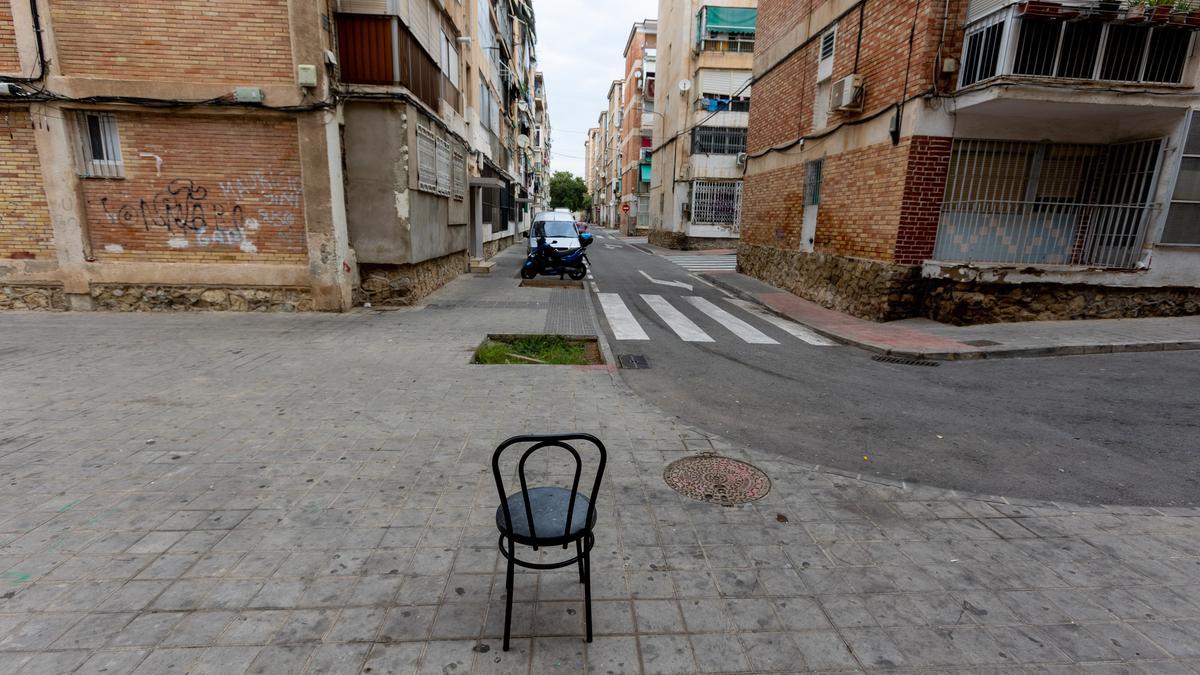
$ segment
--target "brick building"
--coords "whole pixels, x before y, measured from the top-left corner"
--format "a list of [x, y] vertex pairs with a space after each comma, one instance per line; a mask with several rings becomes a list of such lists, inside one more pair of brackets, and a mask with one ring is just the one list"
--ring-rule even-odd
[[[346, 310], [357, 301], [411, 302], [467, 269], [469, 256], [484, 257], [517, 235], [532, 178], [529, 155], [519, 141], [531, 126], [535, 39], [527, 23], [504, 24], [509, 10], [531, 16], [529, 2], [481, 0], [465, 3], [352, 0], [212, 0], [174, 3], [167, 22], [160, 1], [0, 0], [0, 205], [0, 308]], [[491, 101], [491, 121], [505, 115], [492, 136], [481, 133], [480, 111]], [[503, 228], [478, 216], [486, 200], [507, 217]], [[478, 47], [481, 38], [499, 42], [494, 55]]]
[[739, 263], [742, 270], [830, 307], [879, 320], [920, 316], [960, 322], [1200, 313], [1200, 194], [1194, 185], [1200, 154], [1200, 120], [1191, 122], [1200, 100], [1191, 16], [1092, 0], [1017, 3], [1000, 0], [761, 0]]
[[650, 181], [656, 63], [656, 42], [657, 22], [652, 18], [633, 24], [624, 52], [625, 64], [625, 78], [623, 84], [622, 126], [620, 130], [621, 160], [620, 197], [621, 211], [619, 215], [620, 229], [629, 234], [645, 234], [649, 227]]
[[660, 0], [656, 42], [656, 69], [651, 158], [650, 203], [650, 241], [671, 248], [706, 248], [735, 246], [741, 228], [744, 159], [751, 93], [750, 81], [757, 20], [755, 0], [723, 0], [717, 3], [706, 0]]

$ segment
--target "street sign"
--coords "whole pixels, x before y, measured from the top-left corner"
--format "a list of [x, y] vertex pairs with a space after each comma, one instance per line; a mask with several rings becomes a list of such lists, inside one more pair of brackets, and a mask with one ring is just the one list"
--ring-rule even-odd
[[630, 212], [631, 208], [629, 203], [626, 203], [622, 204], [621, 209], [624, 213], [628, 214]]

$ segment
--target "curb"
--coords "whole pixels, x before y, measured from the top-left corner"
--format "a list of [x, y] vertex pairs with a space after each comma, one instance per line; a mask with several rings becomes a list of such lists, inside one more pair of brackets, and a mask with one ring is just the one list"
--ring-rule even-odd
[[823, 336], [844, 344], [882, 355], [916, 359], [943, 361], [957, 361], [1008, 358], [1026, 358], [1123, 353], [1200, 350], [1200, 341], [1122, 343], [1102, 345], [1070, 345], [1043, 347], [1018, 347], [951, 352], [932, 352], [893, 348], [885, 345], [858, 340], [815, 326], [801, 322], [764, 303], [752, 294], [722, 280], [720, 276], [707, 273], [696, 273], [697, 277], [744, 300], [751, 302], [780, 317], [798, 323]]

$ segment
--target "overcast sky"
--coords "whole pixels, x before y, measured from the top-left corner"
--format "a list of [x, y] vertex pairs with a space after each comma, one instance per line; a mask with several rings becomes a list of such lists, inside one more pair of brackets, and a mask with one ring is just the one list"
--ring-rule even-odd
[[552, 171], [566, 170], [580, 176], [584, 173], [584, 145], [587, 129], [596, 126], [600, 112], [607, 107], [607, 91], [612, 80], [624, 78], [623, 50], [633, 23], [656, 16], [658, 0], [533, 0], [537, 25], [539, 65], [545, 76], [552, 133]]

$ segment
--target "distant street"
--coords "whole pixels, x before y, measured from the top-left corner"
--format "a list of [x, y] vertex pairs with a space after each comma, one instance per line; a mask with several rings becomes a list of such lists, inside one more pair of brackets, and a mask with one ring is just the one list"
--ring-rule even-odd
[[1163, 505], [1200, 505], [1200, 394], [1200, 359], [1195, 352], [1125, 354], [944, 363], [936, 369], [872, 362], [869, 353], [852, 347], [832, 346], [799, 326], [759, 311], [692, 276], [687, 269], [704, 270], [729, 265], [731, 259], [682, 253], [674, 261], [650, 254], [597, 228], [598, 240], [590, 254], [603, 327], [618, 354], [646, 356], [650, 369], [620, 371], [628, 384], [656, 405], [703, 429], [759, 449], [842, 470], [986, 494], [1088, 503]]

